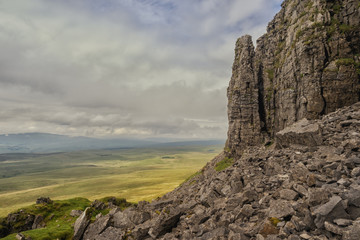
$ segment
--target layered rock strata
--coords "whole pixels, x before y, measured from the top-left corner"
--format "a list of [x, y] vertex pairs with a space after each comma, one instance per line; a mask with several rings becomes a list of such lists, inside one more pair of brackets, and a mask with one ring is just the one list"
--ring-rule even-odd
[[303, 1], [299, 0], [287, 0], [282, 5], [282, 9], [268, 25], [267, 33], [257, 40], [257, 46], [255, 50], [250, 36], [241, 37], [236, 44], [233, 72], [228, 91], [228, 113], [229, 123], [228, 138], [226, 150], [232, 154], [240, 155], [244, 147], [263, 143], [274, 137], [275, 133], [303, 118], [316, 119], [343, 106], [347, 106], [360, 100], [360, 2], [355, 0], [332, 1], [320, 0]]

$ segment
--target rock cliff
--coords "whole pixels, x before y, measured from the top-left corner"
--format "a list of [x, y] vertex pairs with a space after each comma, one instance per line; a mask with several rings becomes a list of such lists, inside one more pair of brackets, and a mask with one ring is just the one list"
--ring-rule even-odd
[[303, 118], [316, 119], [325, 114], [332, 112], [340, 107], [352, 104], [360, 100], [360, 2], [355, 0], [312, 0], [308, 1], [298, 0], [285, 0], [282, 5], [282, 9], [268, 25], [266, 34], [259, 38], [255, 50], [250, 35], [239, 38], [236, 44], [233, 72], [228, 91], [228, 116], [229, 120], [228, 141], [225, 149], [232, 154], [240, 155], [245, 147], [265, 143], [274, 137], [275, 133]]
[[76, 239], [93, 240], [150, 239], [185, 240], [192, 239], [205, 240], [212, 239], [227, 240], [276, 240], [280, 239], [299, 240], [305, 239], [318, 240], [358, 240], [360, 235], [360, 102], [348, 107], [342, 108], [333, 113], [324, 116], [319, 120], [302, 120], [275, 134], [276, 143], [271, 146], [253, 146], [244, 150], [241, 157], [236, 159], [226, 158], [224, 152], [209, 163], [195, 176], [170, 193], [151, 203], [141, 202], [136, 206], [122, 211], [116, 207], [104, 216], [99, 215], [92, 224], [84, 211], [74, 226], [82, 226], [81, 231], [76, 227]]
[[298, 240], [302, 239], [321, 240], [335, 239], [358, 240], [360, 235], [360, 113], [360, 81], [360, 0], [312, 0], [308, 1], [286, 0], [282, 5], [282, 9], [268, 25], [267, 33], [258, 40], [256, 50], [249, 35], [237, 39], [233, 71], [228, 90], [228, 107], [229, 129], [225, 151], [208, 164], [192, 178], [173, 191], [152, 203], [140, 202], [137, 206], [121, 211], [115, 207], [107, 216], [99, 216], [95, 222], [88, 224], [89, 220], [82, 216], [77, 224], [82, 225], [81, 219], [85, 219], [86, 227], [77, 235], [86, 240], [117, 239], [252, 239], [261, 240], [283, 239]]

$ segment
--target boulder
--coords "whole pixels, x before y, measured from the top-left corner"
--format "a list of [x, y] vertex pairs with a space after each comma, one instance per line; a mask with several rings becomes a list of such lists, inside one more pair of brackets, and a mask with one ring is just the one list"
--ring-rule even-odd
[[41, 197], [36, 200], [36, 204], [50, 204], [54, 202], [48, 197]]
[[84, 233], [83, 239], [88, 240], [97, 240], [98, 235], [102, 233], [110, 224], [111, 216], [109, 215], [105, 216], [102, 216], [97, 219], [94, 223], [92, 223], [87, 227], [85, 232]]
[[273, 200], [270, 204], [269, 210], [268, 217], [272, 218], [276, 218], [280, 219], [284, 217], [291, 216], [295, 214], [295, 212], [292, 206], [291, 202], [284, 200]]
[[291, 145], [320, 146], [322, 142], [320, 126], [316, 123], [314, 123], [306, 119], [302, 119], [294, 124], [276, 133], [276, 142], [278, 146], [283, 147], [287, 147]]
[[86, 229], [90, 222], [91, 218], [91, 208], [87, 207], [85, 210], [75, 222], [74, 227], [74, 233], [73, 240], [81, 240]]

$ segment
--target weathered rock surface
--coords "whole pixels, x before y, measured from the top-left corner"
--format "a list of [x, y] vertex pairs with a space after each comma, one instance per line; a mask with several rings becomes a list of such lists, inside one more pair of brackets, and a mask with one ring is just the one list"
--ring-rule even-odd
[[217, 172], [214, 166], [227, 154], [221, 154], [203, 168], [200, 174], [160, 199], [151, 203], [141, 202], [136, 206], [122, 211], [114, 209], [107, 215], [99, 218], [87, 227], [83, 239], [235, 239], [312, 239], [316, 240], [343, 239], [358, 239], [360, 216], [360, 176], [354, 177], [352, 173], [355, 168], [360, 167], [360, 162], [356, 159], [360, 158], [360, 125], [354, 123], [343, 125], [339, 124], [347, 119], [360, 119], [360, 102], [323, 116], [320, 120], [313, 120], [312, 124], [316, 124], [319, 128], [318, 136], [320, 140], [318, 146], [309, 146], [306, 141], [313, 141], [303, 134], [308, 125], [295, 126], [300, 129], [292, 133], [300, 139], [296, 144], [264, 146], [253, 146], [245, 149], [241, 157], [234, 159], [234, 164], [223, 171]]
[[[85, 210], [76, 221], [74, 225], [74, 233], [73, 240], [79, 240], [83, 238], [83, 235], [90, 222], [91, 217], [90, 208], [86, 208]], [[101, 223], [97, 223], [96, 226], [99, 225], [101, 225]]]
[[[236, 44], [232, 76], [228, 90], [228, 115], [229, 121], [228, 140], [226, 145], [227, 151], [233, 154], [240, 154], [246, 146], [257, 145], [268, 140], [281, 130], [304, 118], [311, 119], [316, 119], [323, 115], [334, 111], [338, 108], [352, 104], [360, 100], [360, 17], [359, 2], [355, 0], [335, 0], [331, 1], [321, 0], [285, 0], [282, 5], [282, 9], [268, 25], [267, 33], [257, 40], [257, 46], [255, 50], [250, 35], [239, 38]], [[292, 144], [295, 139], [288, 133], [286, 138], [281, 138], [280, 144], [286, 143], [285, 139], [290, 139]], [[310, 138], [317, 129], [315, 125], [311, 132], [306, 131]], [[344, 120], [340, 125], [350, 124], [349, 120]], [[314, 138], [314, 143], [318, 145], [318, 138]]]

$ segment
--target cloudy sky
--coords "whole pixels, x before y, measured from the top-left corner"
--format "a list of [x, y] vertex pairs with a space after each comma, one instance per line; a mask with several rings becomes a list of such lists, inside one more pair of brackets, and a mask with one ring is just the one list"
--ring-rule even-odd
[[255, 39], [265, 32], [267, 23], [280, 8], [280, 0], [64, 0], [0, 0], [0, 134], [32, 132], [43, 132], [72, 135], [103, 137], [135, 136], [141, 137], [212, 138], [225, 138], [227, 128], [226, 101], [226, 88], [230, 79], [234, 45], [237, 38], [244, 34], [251, 34]]

